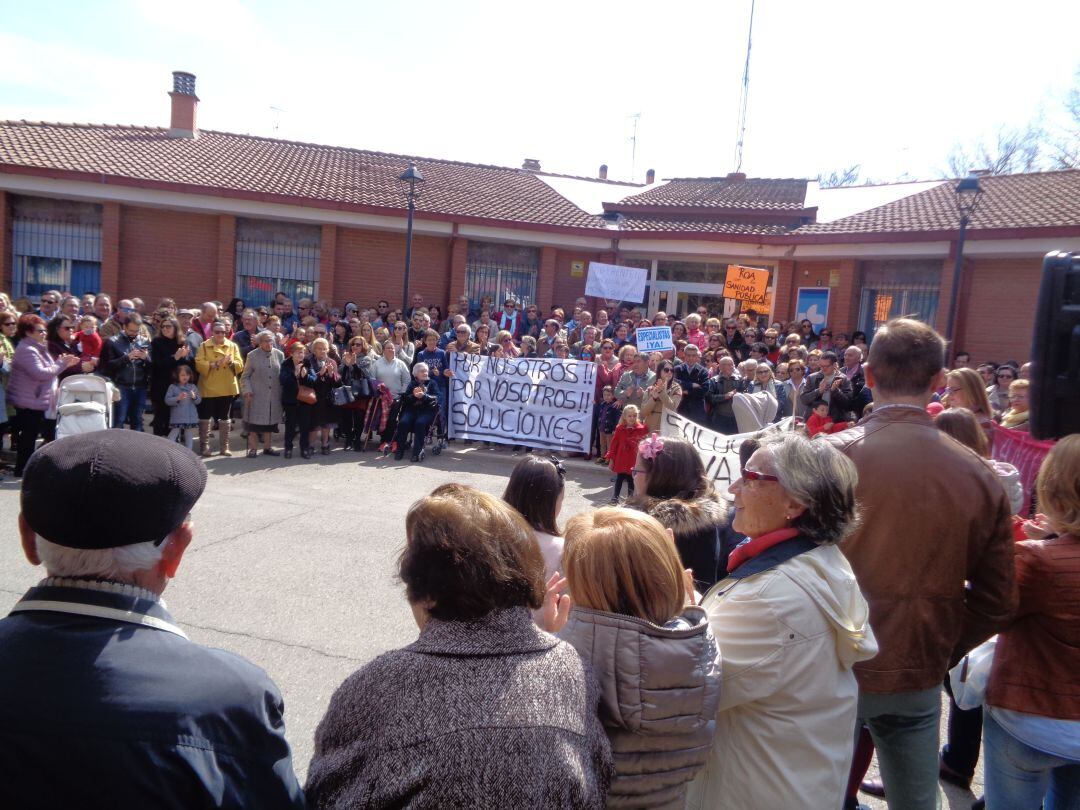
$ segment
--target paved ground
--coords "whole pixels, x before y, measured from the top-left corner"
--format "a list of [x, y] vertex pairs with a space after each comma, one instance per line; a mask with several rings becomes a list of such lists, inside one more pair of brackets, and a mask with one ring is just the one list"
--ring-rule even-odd
[[[335, 688], [350, 673], [377, 654], [414, 641], [417, 632], [395, 574], [395, 559], [403, 544], [404, 515], [411, 503], [441, 483], [457, 480], [500, 495], [517, 456], [507, 451], [457, 446], [420, 464], [376, 459], [374, 455], [340, 451], [308, 461], [261, 457], [208, 460], [210, 478], [206, 492], [193, 511], [197, 535], [166, 595], [170, 610], [193, 640], [237, 652], [265, 668], [280, 687], [285, 699], [287, 731], [302, 781], [312, 752], [313, 732]], [[0, 617], [44, 573], [25, 562], [17, 540], [18, 483], [6, 477], [0, 481], [0, 525], [7, 527], [6, 539], [0, 542]], [[611, 493], [607, 471], [571, 458], [563, 516], [606, 503]], [[957, 810], [969, 808], [972, 796], [950, 788], [944, 806]], [[874, 808], [885, 803], [863, 799]]]

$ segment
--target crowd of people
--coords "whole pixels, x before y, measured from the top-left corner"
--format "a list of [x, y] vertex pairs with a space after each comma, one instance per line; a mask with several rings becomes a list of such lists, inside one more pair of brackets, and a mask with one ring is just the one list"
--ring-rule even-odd
[[[868, 350], [865, 333], [815, 332], [810, 321], [768, 324], [753, 310], [728, 318], [712, 317], [704, 306], [680, 319], [661, 311], [646, 317], [639, 307], [615, 304], [592, 313], [580, 297], [569, 314], [558, 306], [542, 318], [538, 306], [507, 298], [500, 309], [486, 296], [474, 308], [466, 295], [443, 310], [414, 295], [408, 312], [390, 308], [385, 300], [368, 309], [349, 302], [340, 308], [302, 297], [297, 303], [280, 291], [271, 306], [248, 307], [240, 298], [183, 309], [166, 297], [151, 310], [140, 298], [113, 300], [104, 294], [76, 297], [53, 289], [42, 294], [37, 309], [25, 298], [13, 302], [0, 293], [0, 358], [7, 419], [0, 432], [11, 432], [18, 477], [39, 439], [52, 440], [56, 427], [56, 384], [70, 375], [92, 373], [110, 378], [118, 393], [112, 426], [142, 430], [148, 409], [153, 432], [193, 447], [205, 458], [214, 454], [213, 433], [217, 431], [217, 454], [229, 456], [234, 421], [241, 420], [247, 455], [280, 455], [273, 438], [284, 426], [284, 457], [328, 455], [338, 441], [345, 450], [364, 450], [371, 442], [386, 454], [421, 461], [431, 432], [445, 439], [451, 351], [506, 357], [576, 358], [597, 363], [590, 456], [616, 474], [615, 503], [625, 484], [632, 495], [632, 450], [640, 432], [657, 432], [664, 408], [725, 434], [744, 433], [791, 415], [806, 423], [810, 435], [839, 432], [861, 420], [873, 398], [862, 367]], [[988, 425], [993, 419], [1013, 429], [1026, 429], [1027, 397], [1026, 366], [985, 363], [965, 374], [971, 357], [959, 351], [948, 385], [934, 395], [972, 409]], [[667, 351], [637, 352], [637, 329], [670, 325], [674, 347]]]
[[[1, 622], [0, 795], [9, 806], [78, 806], [89, 781], [124, 770], [113, 806], [154, 806], [167, 793], [181, 806], [322, 807], [485, 806], [758, 808], [857, 807], [860, 785], [904, 810], [936, 807], [939, 777], [969, 786], [983, 740], [986, 808], [1075, 807], [1080, 800], [1080, 437], [1060, 439], [1039, 470], [1036, 511], [1017, 491], [1015, 470], [988, 457], [996, 428], [1025, 429], [1027, 367], [946, 363], [946, 344], [927, 324], [899, 318], [878, 329], [872, 344], [803, 324], [759, 328], [749, 315], [722, 320], [690, 314], [680, 321], [626, 307], [540, 319], [536, 307], [469, 310], [464, 299], [443, 315], [415, 296], [413, 311], [330, 309], [303, 299], [295, 316], [285, 295], [266, 313], [238, 301], [172, 313], [168, 299], [144, 319], [135, 300], [84, 300], [45, 293], [39, 313], [0, 312], [0, 326], [16, 340], [6, 386], [23, 484], [19, 526], [25, 556], [49, 574]], [[614, 504], [562, 518], [566, 470], [559, 456], [522, 456], [500, 498], [457, 483], [441, 486], [409, 508], [398, 571], [420, 633], [415, 643], [375, 658], [341, 684], [318, 728], [305, 787], [295, 777], [276, 686], [242, 659], [187, 642], [159, 598], [193, 537], [187, 514], [205, 486], [206, 469], [186, 445], [208, 455], [213, 423], [224, 455], [239, 394], [249, 451], [276, 454], [271, 438], [285, 422], [285, 453], [329, 453], [335, 431], [348, 448], [364, 443], [375, 401], [383, 448], [420, 459], [425, 435], [445, 408], [448, 350], [511, 356], [577, 357], [597, 362], [596, 453], [616, 474]], [[664, 407], [729, 434], [740, 429], [739, 394], [767, 401], [753, 413], [759, 427], [786, 415], [807, 419], [804, 431], [764, 431], [742, 443], [731, 505], [717, 493], [694, 446], [654, 431]], [[120, 392], [114, 429], [33, 445], [47, 430], [57, 377], [81, 372], [107, 374]], [[948, 746], [938, 751], [942, 685], [951, 666], [996, 633], [998, 648], [978, 721], [954, 705]], [[675, 350], [645, 356], [633, 344], [637, 327], [671, 323]], [[138, 488], [139, 501], [119, 517], [98, 507], [124, 488]], [[59, 755], [87, 777], [55, 780], [46, 771]], [[57, 501], [89, 517], [85, 526], [62, 519]], [[153, 404], [153, 431], [171, 442], [141, 432], [145, 402]], [[862, 782], [876, 749], [882, 784]], [[132, 644], [106, 643], [122, 627]]]

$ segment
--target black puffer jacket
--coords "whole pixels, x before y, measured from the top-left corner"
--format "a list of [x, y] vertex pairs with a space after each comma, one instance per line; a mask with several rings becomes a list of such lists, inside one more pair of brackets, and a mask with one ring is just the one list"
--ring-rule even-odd
[[677, 549], [684, 566], [692, 569], [696, 588], [702, 593], [726, 576], [728, 556], [733, 548], [744, 538], [731, 528], [727, 505], [719, 497], [711, 496], [690, 500], [649, 498], [639, 496], [627, 504], [654, 517], [666, 528], [672, 529]]

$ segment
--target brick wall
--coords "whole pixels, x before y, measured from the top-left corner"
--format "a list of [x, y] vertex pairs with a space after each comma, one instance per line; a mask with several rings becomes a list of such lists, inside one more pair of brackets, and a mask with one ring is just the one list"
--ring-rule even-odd
[[[405, 234], [365, 230], [338, 228], [333, 304], [354, 301], [361, 306], [374, 306], [380, 298], [387, 300], [394, 307], [400, 307], [402, 300], [405, 248]], [[442, 237], [414, 235], [410, 276], [410, 294], [419, 293], [424, 296], [425, 303], [446, 306], [448, 290], [449, 240]]]
[[104, 292], [111, 296], [114, 303], [120, 296], [119, 288], [121, 253], [121, 207], [119, 203], [113, 202], [107, 202], [102, 204], [102, 234], [101, 257], [100, 292]]
[[961, 312], [956, 349], [969, 351], [976, 364], [989, 359], [999, 362], [1010, 359], [1023, 363], [1030, 359], [1033, 322], [1041, 274], [1042, 258], [1034, 257], [1014, 259], [977, 259], [967, 268], [965, 283], [960, 296]]
[[190, 306], [219, 297], [217, 284], [218, 254], [220, 230], [219, 216], [128, 206], [124, 205], [119, 210], [119, 270], [116, 294], [124, 297], [139, 296], [152, 308], [161, 297], [174, 297], [180, 306]]
[[[601, 261], [598, 254], [584, 251], [568, 250], [558, 250], [556, 253], [553, 292], [553, 301], [544, 305], [548, 307], [553, 303], [563, 307], [569, 317], [572, 312], [574, 301], [584, 294], [589, 261]], [[576, 261], [582, 261], [584, 265], [584, 272], [580, 277], [571, 276], [571, 264]]]
[[9, 196], [7, 192], [0, 190], [0, 288], [10, 293], [13, 282], [11, 219]]

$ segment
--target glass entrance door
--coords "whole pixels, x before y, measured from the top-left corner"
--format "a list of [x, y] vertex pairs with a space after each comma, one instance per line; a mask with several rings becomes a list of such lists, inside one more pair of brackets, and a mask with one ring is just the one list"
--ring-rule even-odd
[[[692, 312], [697, 312], [698, 307], [703, 306], [707, 307], [709, 316], [720, 318], [729, 317], [751, 307], [745, 305], [741, 306], [739, 301], [723, 298], [723, 284], [689, 284], [674, 282], [659, 282], [654, 285], [649, 298], [649, 315], [661, 310], [680, 319]], [[771, 318], [771, 312], [765, 313]]]

